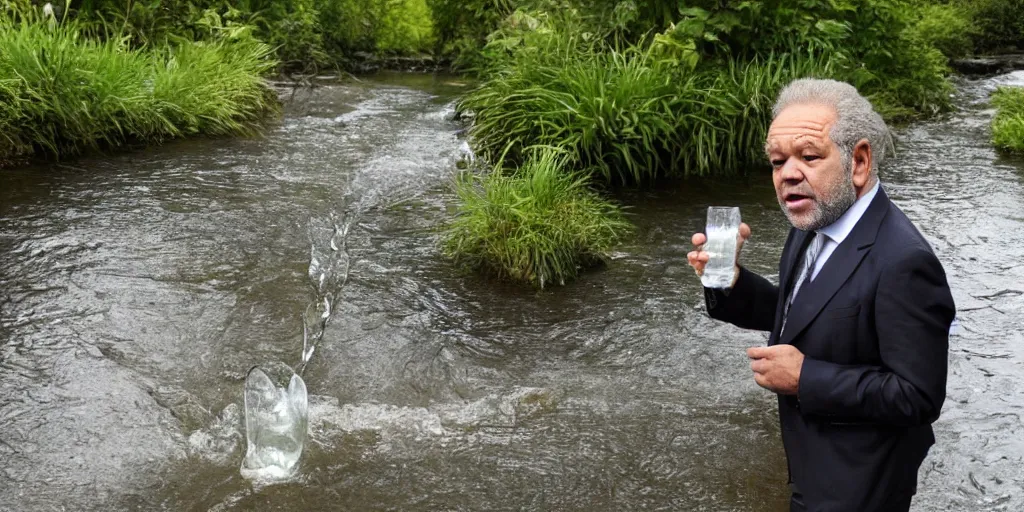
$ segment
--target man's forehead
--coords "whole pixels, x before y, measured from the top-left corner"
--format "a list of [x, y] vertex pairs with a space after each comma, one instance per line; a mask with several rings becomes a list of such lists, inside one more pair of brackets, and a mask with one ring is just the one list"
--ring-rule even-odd
[[825, 135], [832, 123], [804, 119], [791, 121], [785, 120], [780, 120], [773, 122], [769, 129], [769, 136], [794, 135], [806, 134], [809, 135]]
[[829, 146], [829, 142], [827, 134], [821, 132], [815, 133], [810, 133], [806, 131], [792, 131], [794, 132], [769, 133], [766, 143], [766, 147], [770, 149], [782, 146], [788, 143], [796, 148], [802, 148], [808, 146], [818, 148], [824, 148]]
[[769, 148], [776, 147], [788, 142], [793, 145], [823, 147], [828, 146], [829, 134], [833, 123], [831, 119], [826, 120], [788, 117], [779, 116], [771, 125], [767, 135], [766, 146]]

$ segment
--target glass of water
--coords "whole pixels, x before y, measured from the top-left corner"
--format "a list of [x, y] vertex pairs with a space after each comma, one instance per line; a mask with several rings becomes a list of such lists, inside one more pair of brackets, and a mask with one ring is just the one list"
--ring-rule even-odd
[[246, 378], [244, 395], [246, 436], [247, 446], [241, 469], [242, 477], [254, 480], [277, 480], [289, 477], [293, 472], [304, 448], [307, 433], [308, 417], [307, 391], [303, 380], [283, 363], [278, 362], [260, 365], [252, 368]]
[[739, 229], [741, 221], [740, 211], [739, 207], [720, 207], [714, 206], [708, 208], [705, 232], [707, 240], [702, 249], [709, 254], [709, 260], [701, 277], [702, 285], [709, 288], [726, 288], [730, 286], [734, 277], [736, 260], [736, 253], [739, 236]]

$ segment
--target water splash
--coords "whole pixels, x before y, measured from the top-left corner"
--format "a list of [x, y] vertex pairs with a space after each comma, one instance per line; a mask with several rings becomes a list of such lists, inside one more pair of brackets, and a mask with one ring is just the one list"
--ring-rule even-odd
[[285, 479], [293, 474], [302, 453], [306, 441], [308, 425], [308, 400], [305, 382], [284, 363], [273, 363], [252, 368], [246, 378], [244, 395], [247, 448], [241, 467], [242, 476], [251, 480], [271, 481]]
[[345, 212], [341, 214], [332, 213], [326, 221], [326, 227], [323, 222], [311, 221], [310, 230], [311, 252], [308, 276], [315, 295], [302, 315], [303, 327], [303, 343], [300, 374], [310, 361], [329, 321], [341, 292], [348, 279], [350, 267], [350, 258], [347, 241], [352, 221], [349, 213]]
[[247, 449], [241, 468], [241, 475], [247, 479], [267, 482], [279, 481], [291, 477], [301, 456], [306, 439], [309, 420], [307, 390], [303, 380], [299, 374], [305, 370], [322, 338], [342, 289], [348, 278], [349, 262], [347, 239], [351, 223], [347, 214], [338, 215], [332, 213], [327, 220], [327, 227], [322, 222], [310, 221], [310, 259], [307, 274], [315, 295], [302, 313], [303, 344], [297, 373], [283, 363], [273, 363], [252, 368], [247, 376], [245, 384], [245, 413]]

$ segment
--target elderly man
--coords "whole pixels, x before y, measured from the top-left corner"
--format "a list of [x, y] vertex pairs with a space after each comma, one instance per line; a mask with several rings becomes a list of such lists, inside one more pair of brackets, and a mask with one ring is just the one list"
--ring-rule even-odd
[[[779, 411], [792, 491], [791, 511], [907, 511], [916, 488], [918, 470], [935, 438], [930, 424], [938, 418], [945, 396], [949, 328], [956, 312], [943, 269], [926, 240], [881, 188], [876, 172], [889, 138], [885, 122], [852, 86], [837, 81], [804, 79], [789, 84], [779, 95], [766, 144], [779, 204], [792, 226], [781, 257], [779, 287], [737, 264], [730, 289], [704, 289], [709, 316], [746, 328], [771, 332], [767, 346], [747, 350], [756, 383], [778, 394]], [[699, 276], [709, 258], [701, 248], [706, 236], [697, 233], [692, 240], [697, 249], [687, 256]], [[745, 223], [740, 230], [740, 246], [751, 234]]]

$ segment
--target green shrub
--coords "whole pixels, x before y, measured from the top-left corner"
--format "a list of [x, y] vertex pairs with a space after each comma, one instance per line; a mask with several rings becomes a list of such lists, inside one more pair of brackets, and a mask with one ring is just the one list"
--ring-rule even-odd
[[276, 57], [286, 69], [301, 69], [308, 72], [315, 72], [320, 68], [331, 64], [332, 60], [325, 50], [323, 34], [324, 30], [320, 21], [321, 16], [316, 0], [263, 1], [257, 0], [250, 0], [227, 8], [226, 16], [237, 19], [241, 22], [256, 25], [255, 35], [276, 49]]
[[[284, 68], [314, 73], [323, 68], [340, 64], [355, 51], [400, 53], [405, 54], [429, 51], [434, 44], [431, 14], [425, 0], [245, 0], [230, 3], [219, 0], [135, 0], [128, 2], [109, 0], [88, 0], [71, 3], [70, 13], [85, 34], [102, 39], [127, 37], [132, 47], [155, 47], [168, 44], [215, 39], [226, 33], [245, 29], [251, 31], [251, 35], [273, 47], [275, 55]], [[14, 0], [23, 9], [31, 5], [27, 0]]]
[[342, 58], [354, 52], [385, 52], [403, 54], [428, 52], [434, 47], [434, 31], [427, 0], [317, 0], [325, 46], [329, 54]]
[[983, 53], [1019, 49], [1024, 49], [1024, 0], [960, 0], [956, 3], [963, 7], [969, 14], [976, 28], [974, 35], [975, 51]]
[[958, 5], [952, 5], [936, 4], [928, 2], [916, 7], [917, 15], [917, 20], [909, 26], [909, 36], [936, 48], [949, 58], [962, 57], [971, 53], [973, 46], [972, 36], [976, 30], [970, 18], [970, 11]]
[[998, 110], [992, 124], [993, 142], [996, 147], [1009, 151], [1024, 154], [1024, 88], [1018, 87], [1001, 87], [993, 95], [992, 101]]
[[618, 208], [588, 188], [586, 178], [565, 171], [565, 159], [549, 148], [536, 154], [514, 175], [505, 175], [498, 169], [484, 177], [465, 175], [455, 183], [459, 202], [456, 216], [443, 235], [443, 252], [457, 262], [474, 269], [491, 271], [504, 278], [530, 283], [541, 288], [552, 283], [562, 284], [576, 277], [581, 270], [600, 261], [600, 256], [624, 238], [632, 229]]
[[434, 35], [430, 9], [427, 5], [426, 0], [392, 0], [385, 16], [382, 21], [376, 44], [378, 50], [394, 53], [405, 53], [428, 52], [432, 50], [434, 45]]
[[131, 142], [158, 142], [169, 138], [195, 134], [247, 134], [256, 131], [267, 114], [277, 111], [278, 103], [260, 76], [275, 65], [268, 46], [251, 40], [190, 43], [162, 50], [146, 51], [130, 48], [123, 39], [100, 42], [83, 37], [76, 22], [61, 23], [26, 16], [17, 21], [0, 16], [0, 115], [0, 160], [36, 154], [60, 157], [92, 148], [112, 147]]
[[492, 163], [502, 156], [513, 165], [522, 161], [522, 151], [533, 146], [555, 146], [565, 149], [572, 169], [592, 172], [610, 183], [639, 183], [663, 176], [728, 174], [764, 164], [763, 141], [775, 96], [785, 83], [802, 76], [829, 76], [834, 73], [828, 57], [784, 55], [758, 58], [746, 63], [731, 61], [722, 66], [694, 71], [664, 52], [634, 47], [619, 52], [584, 40], [582, 35], [565, 35], [555, 31], [540, 31], [490, 71], [490, 78], [460, 99], [457, 109], [474, 113], [474, 125], [469, 129], [479, 154]]
[[456, 56], [456, 67], [473, 68], [485, 64], [479, 52], [486, 45], [488, 36], [499, 27], [500, 23], [522, 3], [518, 0], [425, 0], [431, 11], [436, 37], [437, 51], [442, 54]]

